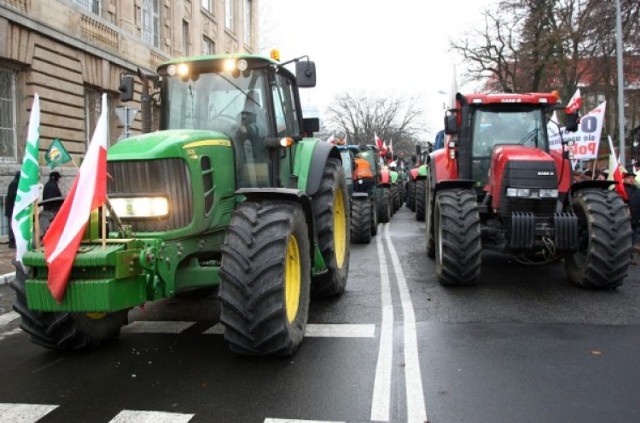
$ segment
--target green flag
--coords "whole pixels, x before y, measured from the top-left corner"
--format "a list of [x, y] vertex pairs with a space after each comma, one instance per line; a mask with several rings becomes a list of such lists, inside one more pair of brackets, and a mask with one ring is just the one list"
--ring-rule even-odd
[[48, 166], [52, 169], [56, 167], [71, 161], [71, 158], [58, 137], [52, 141], [50, 146], [48, 150], [45, 154], [45, 159]]
[[39, 169], [38, 156], [40, 121], [40, 106], [37, 92], [34, 97], [28, 128], [27, 139], [23, 161], [13, 213], [11, 224], [15, 236], [16, 246], [16, 261], [21, 262], [22, 256], [28, 251], [32, 250], [33, 226], [33, 219], [34, 203], [40, 196], [41, 185], [39, 181]]

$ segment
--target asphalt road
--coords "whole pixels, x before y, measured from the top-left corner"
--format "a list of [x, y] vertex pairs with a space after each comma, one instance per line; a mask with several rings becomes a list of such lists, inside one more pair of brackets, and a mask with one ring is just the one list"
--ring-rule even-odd
[[123, 331], [120, 340], [91, 353], [62, 354], [35, 347], [19, 329], [13, 315], [5, 306], [13, 297], [8, 286], [0, 286], [0, 386], [0, 422], [66, 422], [372, 422], [639, 422], [640, 414], [640, 266], [632, 266], [624, 285], [615, 291], [587, 291], [568, 284], [561, 262], [540, 266], [524, 266], [504, 256], [484, 253], [480, 285], [462, 289], [443, 288], [435, 279], [433, 262], [425, 257], [424, 225], [415, 221], [413, 214], [403, 207], [368, 245], [352, 245], [350, 276], [346, 292], [341, 298], [312, 302], [307, 337], [297, 354], [288, 358], [247, 358], [230, 353], [217, 325], [219, 310], [214, 291], [204, 298], [194, 297], [151, 304], [129, 314], [134, 322]]

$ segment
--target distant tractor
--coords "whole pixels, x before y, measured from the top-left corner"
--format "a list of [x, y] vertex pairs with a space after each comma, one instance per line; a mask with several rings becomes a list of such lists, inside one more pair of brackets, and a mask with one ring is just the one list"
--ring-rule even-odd
[[[142, 81], [143, 128], [151, 129], [151, 99], [157, 96], [160, 106], [160, 131], [138, 135], [114, 144], [108, 151], [108, 197], [113, 208], [106, 233], [101, 231], [100, 220], [94, 212], [81, 246], [77, 252], [63, 302], [55, 302], [47, 287], [48, 268], [43, 251], [30, 251], [22, 258], [28, 273], [19, 268], [13, 286], [18, 295], [14, 307], [22, 317], [21, 326], [38, 345], [57, 350], [74, 350], [95, 347], [118, 336], [131, 308], [153, 301], [218, 287], [226, 339], [233, 351], [250, 355], [293, 355], [304, 338], [310, 298], [340, 295], [345, 289], [349, 269], [350, 237], [347, 188], [339, 151], [332, 145], [307, 136], [318, 129], [318, 119], [302, 119], [298, 88], [315, 86], [315, 63], [300, 58], [287, 62], [246, 54], [179, 58], [160, 65], [156, 75], [139, 74]], [[125, 76], [122, 81], [123, 101], [131, 100], [133, 77]], [[284, 66], [295, 61], [295, 75]], [[151, 96], [151, 81], [160, 90]], [[121, 226], [113, 223], [118, 215]]]
[[[631, 229], [628, 209], [620, 196], [610, 188], [612, 181], [584, 181], [573, 183], [568, 146], [570, 142], [562, 141], [562, 150], [550, 149], [547, 131], [547, 116], [555, 109], [561, 108], [556, 93], [533, 93], [529, 94], [456, 95], [457, 105], [445, 118], [446, 147], [430, 154], [425, 203], [427, 254], [435, 260], [438, 280], [444, 285], [467, 285], [476, 283], [481, 273], [481, 253], [484, 248], [506, 253], [523, 262], [544, 262], [562, 258], [570, 283], [586, 288], [611, 289], [623, 284], [631, 257]], [[575, 131], [577, 127], [577, 114], [567, 114], [566, 131]]]
[[[354, 160], [356, 155], [361, 152], [361, 147], [354, 145], [338, 145], [342, 158], [343, 165], [347, 179], [347, 183], [349, 187], [350, 199], [351, 239], [351, 243], [369, 243], [372, 237], [377, 234], [377, 230], [378, 220], [376, 202], [376, 193], [375, 186], [364, 184], [363, 180], [354, 176]], [[371, 170], [375, 173], [375, 167]]]

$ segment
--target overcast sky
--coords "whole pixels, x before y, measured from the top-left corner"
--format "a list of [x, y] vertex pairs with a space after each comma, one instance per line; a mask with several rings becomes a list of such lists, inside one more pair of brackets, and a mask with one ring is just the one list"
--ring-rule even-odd
[[[323, 113], [330, 101], [337, 95], [344, 93], [401, 96], [418, 95], [421, 99], [428, 128], [424, 137], [432, 141], [443, 120], [442, 106], [447, 96], [437, 93], [449, 91], [455, 57], [447, 52], [450, 37], [456, 38], [474, 25], [483, 25], [482, 10], [497, 0], [458, 0], [436, 3], [425, 0], [261, 0], [260, 13], [261, 51], [267, 54], [271, 48], [279, 48], [282, 61], [307, 54], [317, 64], [317, 87], [302, 91], [303, 106], [315, 106]], [[456, 66], [459, 74], [465, 64], [458, 62]]]

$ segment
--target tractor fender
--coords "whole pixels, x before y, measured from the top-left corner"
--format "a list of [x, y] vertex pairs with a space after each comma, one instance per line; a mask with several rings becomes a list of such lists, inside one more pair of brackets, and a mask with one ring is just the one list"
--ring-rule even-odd
[[474, 180], [460, 179], [454, 180], [444, 180], [436, 182], [433, 189], [434, 193], [438, 191], [443, 189], [447, 189], [462, 188], [469, 189], [474, 187], [476, 182]]
[[572, 201], [571, 199], [575, 193], [587, 189], [610, 190], [614, 189], [618, 182], [614, 180], [583, 180], [581, 181], [573, 182], [570, 187], [568, 192], [564, 196], [559, 193], [559, 201], [564, 204], [559, 204], [558, 207], [563, 207]]
[[[236, 194], [245, 196], [248, 201], [258, 201], [267, 199], [272, 200], [280, 199], [298, 202], [302, 207], [307, 222], [310, 245], [315, 245], [315, 232], [313, 214], [311, 203], [311, 198], [304, 192], [298, 189], [280, 188], [241, 188], [236, 191]], [[310, 256], [313, 263], [315, 253], [314, 248], [310, 248]]]
[[342, 159], [339, 151], [333, 144], [322, 142], [317, 142], [310, 159], [306, 188], [306, 194], [311, 197], [316, 194], [320, 186], [327, 160], [330, 158], [337, 158], [342, 164]]

